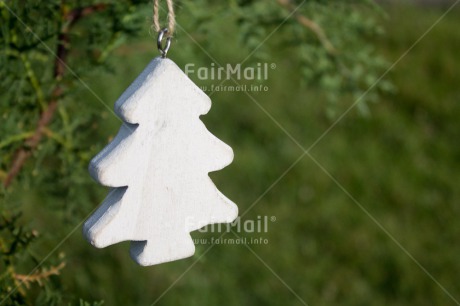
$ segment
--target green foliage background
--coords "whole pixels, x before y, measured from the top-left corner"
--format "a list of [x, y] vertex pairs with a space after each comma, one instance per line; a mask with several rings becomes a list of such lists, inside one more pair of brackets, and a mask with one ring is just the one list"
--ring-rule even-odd
[[[86, 170], [88, 162], [116, 133], [121, 123], [112, 113], [113, 102], [156, 54], [153, 35], [148, 34], [151, 7], [144, 1], [114, 1], [104, 10], [83, 18], [72, 27], [67, 64], [91, 90], [68, 71], [58, 80], [53, 75], [54, 56], [1, 4], [0, 104], [0, 179], [5, 180], [17, 150], [25, 147], [24, 140], [34, 132], [40, 114], [46, 109], [56, 85], [63, 88], [56, 113], [42, 140], [10, 187], [1, 191], [0, 248], [0, 305], [98, 305], [150, 305], [160, 298], [157, 305], [295, 305], [301, 303], [270, 270], [275, 271], [308, 305], [448, 305], [456, 303], [359, 207], [359, 203], [455, 298], [460, 299], [458, 252], [459, 172], [460, 58], [459, 10], [452, 11], [398, 64], [391, 74], [362, 100], [357, 111], [350, 112], [310, 153], [337, 180], [349, 195], [306, 155], [261, 200], [257, 200], [303, 152], [245, 93], [213, 92], [213, 108], [203, 119], [210, 131], [234, 148], [235, 163], [211, 176], [221, 191], [239, 205], [241, 213], [258, 201], [243, 219], [255, 219], [259, 216], [275, 216], [277, 221], [269, 223], [268, 245], [250, 246], [270, 269], [243, 245], [216, 245], [207, 253], [208, 246], [198, 245], [194, 258], [147, 268], [136, 266], [129, 257], [127, 242], [101, 250], [94, 249], [81, 237], [81, 223], [105, 196], [107, 190], [90, 180]], [[298, 12], [317, 21], [338, 53], [328, 51], [313, 32], [291, 18], [259, 48], [260, 44], [290, 13], [276, 2], [232, 1], [221, 3], [199, 0], [176, 2], [179, 26], [169, 56], [181, 67], [193, 62], [197, 67], [241, 62], [255, 49], [245, 66], [264, 61], [277, 64], [264, 83], [270, 91], [250, 94], [306, 149], [401, 55], [431, 26], [444, 10], [399, 6], [378, 8], [369, 1], [307, 1]], [[58, 35], [65, 25], [64, 14], [74, 8], [92, 5], [96, 1], [75, 1], [68, 5], [55, 1], [8, 1], [4, 2], [55, 52]], [[17, 276], [30, 274], [40, 280], [20, 284]], [[195, 232], [193, 238], [217, 236]], [[195, 78], [197, 85], [216, 84]], [[200, 257], [192, 269], [186, 269]], [[242, 233], [246, 237], [260, 237]]]

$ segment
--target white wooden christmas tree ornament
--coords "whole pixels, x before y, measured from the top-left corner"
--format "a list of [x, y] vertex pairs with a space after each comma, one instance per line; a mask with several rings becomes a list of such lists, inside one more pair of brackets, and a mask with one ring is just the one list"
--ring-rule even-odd
[[194, 244], [189, 233], [208, 224], [232, 222], [238, 215], [238, 207], [219, 191], [208, 176], [209, 172], [220, 170], [231, 163], [233, 158], [233, 150], [209, 132], [198, 116], [208, 113], [212, 101], [181, 70], [175, 63], [166, 58], [159, 57], [154, 59], [128, 88], [115, 103], [115, 112], [124, 122], [115, 138], [90, 162], [89, 171], [94, 179], [103, 185], [111, 187], [109, 194], [93, 215], [86, 220], [83, 229], [84, 235], [89, 242], [96, 247], [101, 248], [123, 241], [131, 241], [130, 255], [140, 265], [147, 266], [185, 258], [193, 255], [195, 250]]

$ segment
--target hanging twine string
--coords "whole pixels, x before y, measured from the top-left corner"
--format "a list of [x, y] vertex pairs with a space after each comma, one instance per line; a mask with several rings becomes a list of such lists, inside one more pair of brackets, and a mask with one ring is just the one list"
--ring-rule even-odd
[[[171, 37], [174, 33], [175, 27], [175, 16], [173, 4], [173, 0], [166, 0], [168, 12], [167, 18], [168, 20], [167, 33], [167, 37]], [[159, 0], [154, 0], [153, 11], [153, 25], [156, 32], [160, 32], [162, 29], [160, 25], [159, 16]]]

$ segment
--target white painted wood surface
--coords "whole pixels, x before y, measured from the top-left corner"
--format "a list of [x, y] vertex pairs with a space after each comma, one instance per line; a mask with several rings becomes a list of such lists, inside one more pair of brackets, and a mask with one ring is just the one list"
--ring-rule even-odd
[[115, 112], [124, 122], [117, 136], [90, 163], [89, 170], [92, 177], [103, 185], [112, 187], [107, 197], [96, 211], [85, 223], [83, 229], [84, 235], [91, 244], [99, 248], [105, 247], [122, 241], [132, 241], [130, 252], [133, 259], [141, 265], [152, 265], [188, 257], [193, 255], [195, 250], [194, 244], [189, 233], [211, 223], [227, 223], [232, 221], [238, 216], [238, 209], [235, 204], [219, 192], [207, 174], [219, 170], [231, 163], [233, 159], [233, 150], [209, 132], [198, 116], [208, 113], [212, 101], [171, 60], [158, 57], [153, 60], [115, 103]]

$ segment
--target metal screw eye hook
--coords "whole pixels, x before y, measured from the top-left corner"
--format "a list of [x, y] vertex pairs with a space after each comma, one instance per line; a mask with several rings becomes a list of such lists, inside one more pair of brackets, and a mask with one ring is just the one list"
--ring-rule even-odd
[[164, 36], [168, 31], [168, 29], [167, 28], [163, 28], [158, 34], [157, 43], [158, 50], [160, 51], [161, 55], [162, 58], [166, 58], [167, 53], [169, 50], [171, 43], [171, 38], [170, 36], [166, 37], [166, 40], [164, 48], [162, 45], [162, 41]]

